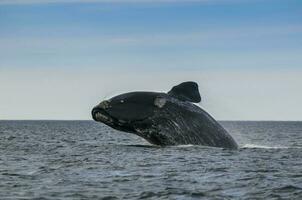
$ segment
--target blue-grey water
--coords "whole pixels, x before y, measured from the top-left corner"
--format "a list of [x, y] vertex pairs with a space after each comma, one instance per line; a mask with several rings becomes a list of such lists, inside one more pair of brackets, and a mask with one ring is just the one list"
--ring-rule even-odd
[[164, 199], [302, 199], [302, 122], [221, 122], [242, 147], [238, 150], [230, 150], [198, 146], [174, 146], [162, 148], [150, 145], [142, 139], [134, 135], [116, 131], [99, 123], [91, 121], [0, 121], [0, 199]]

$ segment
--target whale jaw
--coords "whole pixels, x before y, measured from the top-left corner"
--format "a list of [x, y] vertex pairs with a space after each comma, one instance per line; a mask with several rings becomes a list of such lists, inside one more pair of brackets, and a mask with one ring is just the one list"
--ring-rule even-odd
[[95, 121], [100, 122], [109, 126], [114, 129], [121, 131], [132, 133], [136, 133], [136, 131], [134, 127], [132, 126], [132, 122], [128, 122], [120, 119], [117, 119], [109, 114], [106, 110], [99, 107], [95, 107], [92, 111], [92, 117]]

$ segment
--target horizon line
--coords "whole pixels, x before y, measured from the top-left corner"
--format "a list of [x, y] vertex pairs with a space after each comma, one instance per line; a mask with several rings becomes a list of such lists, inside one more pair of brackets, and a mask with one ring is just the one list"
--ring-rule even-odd
[[[216, 119], [216, 121], [225, 122], [302, 122], [302, 120], [266, 120], [268, 119], [262, 120], [264, 119], [256, 120], [246, 120], [228, 119]], [[95, 121], [92, 119], [0, 119], [0, 123], [2, 121]]]

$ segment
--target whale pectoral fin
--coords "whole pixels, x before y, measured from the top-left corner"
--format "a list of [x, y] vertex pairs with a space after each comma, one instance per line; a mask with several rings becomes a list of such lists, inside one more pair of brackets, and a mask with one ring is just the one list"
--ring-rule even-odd
[[187, 81], [189, 82], [184, 82], [178, 85], [173, 87], [168, 93], [169, 95], [182, 101], [188, 101], [196, 103], [199, 103], [201, 100], [200, 94], [198, 88], [198, 84], [195, 82]]
[[151, 135], [148, 139], [149, 142], [156, 145], [164, 146], [163, 141], [163, 140], [155, 135]]
[[152, 144], [161, 146], [165, 146], [172, 145], [171, 141], [167, 138], [168, 137], [159, 133], [153, 133], [149, 135], [148, 135], [147, 139], [146, 137], [144, 138]]

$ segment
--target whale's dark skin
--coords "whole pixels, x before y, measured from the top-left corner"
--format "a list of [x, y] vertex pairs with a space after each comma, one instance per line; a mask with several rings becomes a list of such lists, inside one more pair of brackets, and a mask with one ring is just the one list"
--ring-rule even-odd
[[136, 134], [153, 144], [162, 146], [191, 144], [218, 147], [232, 149], [237, 149], [238, 146], [234, 140], [222, 126], [204, 110], [192, 103], [199, 103], [201, 99], [198, 89], [198, 85], [194, 82], [185, 82], [173, 87], [168, 93], [148, 92], [132, 92], [119, 95], [102, 102], [92, 109], [92, 116], [95, 121], [101, 122], [117, 130]]

